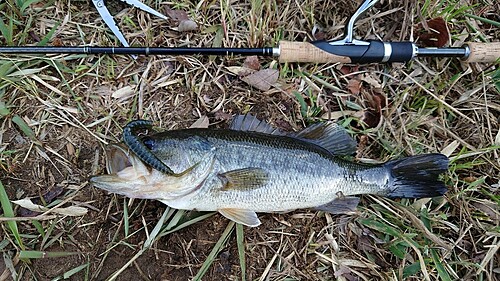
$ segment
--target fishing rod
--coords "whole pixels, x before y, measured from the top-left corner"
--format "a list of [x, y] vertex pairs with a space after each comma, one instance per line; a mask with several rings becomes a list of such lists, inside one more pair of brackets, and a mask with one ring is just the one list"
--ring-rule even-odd
[[189, 47], [185, 48], [169, 47], [107, 47], [79, 46], [75, 47], [65, 46], [61, 47], [45, 46], [16, 46], [0, 47], [0, 54], [116, 54], [139, 55], [205, 55], [228, 56], [236, 55], [245, 56], [257, 55], [262, 56], [278, 57], [280, 62], [338, 63], [374, 63], [407, 62], [417, 57], [452, 57], [461, 59], [466, 62], [477, 62], [492, 63], [498, 61], [500, 57], [500, 42], [488, 43], [467, 43], [462, 47], [428, 48], [418, 47], [414, 42], [385, 42], [373, 40], [365, 41], [354, 39], [354, 26], [358, 19], [370, 9], [379, 0], [365, 0], [349, 20], [345, 28], [345, 39], [334, 41], [321, 40], [310, 42], [299, 42], [281, 41], [278, 47], [246, 48], [207, 48]]

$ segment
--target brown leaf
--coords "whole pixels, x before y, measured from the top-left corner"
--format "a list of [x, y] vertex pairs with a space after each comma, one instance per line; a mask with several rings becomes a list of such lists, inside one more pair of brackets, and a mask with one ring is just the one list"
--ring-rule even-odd
[[52, 46], [59, 47], [64, 45], [62, 39], [58, 37], [55, 37], [52, 42]]
[[348, 81], [347, 89], [351, 92], [351, 94], [355, 95], [359, 95], [361, 87], [361, 80], [357, 79], [358, 78], [353, 78]]
[[339, 70], [343, 75], [346, 75], [351, 73], [356, 72], [359, 70], [359, 65], [349, 66], [351, 65], [342, 65]]
[[180, 21], [179, 22], [186, 20], [189, 20], [189, 18], [186, 12], [181, 10], [173, 10], [169, 8], [167, 8], [166, 12], [169, 17], [176, 21]]
[[263, 69], [247, 76], [241, 78], [241, 80], [254, 87], [260, 90], [265, 91], [269, 90], [273, 84], [275, 84], [279, 77], [279, 73], [278, 70], [274, 69]]
[[448, 43], [450, 39], [450, 35], [448, 30], [447, 25], [444, 19], [440, 17], [429, 20], [426, 23], [429, 29], [425, 30], [422, 24], [418, 24], [417, 29], [417, 35], [422, 45], [426, 47], [443, 47]]
[[386, 102], [385, 98], [381, 93], [374, 91], [370, 92], [366, 91], [362, 93], [365, 99], [368, 109], [364, 111], [363, 117], [360, 119], [365, 123], [368, 128], [374, 128], [378, 126], [381, 120], [382, 113], [382, 109], [386, 106]]
[[464, 181], [468, 183], [471, 183], [477, 180], [477, 178], [473, 176], [468, 176], [462, 179], [464, 180]]
[[316, 40], [323, 40], [327, 39], [327, 34], [322, 31], [320, 31], [314, 34], [315, 41]]
[[261, 66], [260, 62], [257, 56], [250, 56], [246, 58], [244, 64], [243, 62], [243, 67], [250, 68], [250, 69], [259, 70]]
[[228, 113], [222, 112], [224, 111], [218, 110], [220, 111], [215, 112], [215, 119], [225, 121], [231, 120], [232, 119], [232, 115]]

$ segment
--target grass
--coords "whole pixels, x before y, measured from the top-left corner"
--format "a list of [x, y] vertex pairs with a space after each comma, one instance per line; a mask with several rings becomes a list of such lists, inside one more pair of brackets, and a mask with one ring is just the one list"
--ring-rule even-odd
[[[243, 65], [243, 57], [155, 56], [132, 59], [128, 56], [0, 56], [0, 204], [0, 246], [6, 266], [0, 265], [0, 280], [8, 277], [18, 280], [127, 280], [132, 276], [147, 280], [237, 280], [439, 280], [496, 280], [499, 273], [499, 191], [500, 105], [498, 101], [500, 84], [498, 64], [465, 64], [453, 59], [432, 58], [394, 65], [373, 64], [345, 69], [339, 65], [281, 64], [269, 58], [260, 58], [261, 68], [277, 68], [280, 74], [277, 84], [267, 92], [259, 91], [243, 82], [225, 67]], [[214, 127], [227, 127], [228, 115], [250, 112], [286, 130], [298, 130], [319, 120], [329, 119], [339, 122], [355, 135], [359, 143], [356, 158], [381, 162], [408, 155], [443, 151], [452, 160], [449, 171], [444, 177], [450, 191], [442, 198], [411, 200], [390, 200], [382, 197], [364, 196], [357, 213], [335, 216], [311, 210], [299, 210], [285, 214], [260, 214], [261, 227], [249, 228], [235, 224], [217, 214], [172, 209], [156, 201], [131, 199], [106, 193], [89, 186], [89, 176], [104, 173], [104, 146], [120, 139], [122, 127], [131, 119], [148, 118], [164, 129], [186, 128], [206, 114]], [[320, 35], [340, 39], [346, 19], [354, 10], [354, 2], [324, 1], [284, 2], [280, 5], [268, 0], [228, 3], [176, 1], [170, 3], [147, 0], [143, 2], [164, 12], [166, 7], [183, 10], [199, 25], [200, 31], [185, 33], [174, 32], [175, 22], [161, 20], [134, 9], [118, 10], [115, 19], [131, 44], [137, 46], [224, 46], [241, 47], [274, 46], [281, 40], [309, 41]], [[88, 1], [59, 2], [10, 0], [0, 3], [0, 45], [115, 45], [116, 41]], [[417, 1], [377, 4], [358, 25], [356, 33], [359, 38], [382, 38], [393, 41], [410, 40], [416, 24], [434, 17], [443, 17], [448, 24], [453, 44], [471, 41], [498, 42], [498, 3], [491, 1], [462, 1]], [[49, 210], [42, 214], [29, 214], [11, 202], [27, 197], [37, 200]], [[65, 216], [57, 214], [56, 208], [74, 207], [87, 208], [85, 216]], [[347, 87], [352, 78], [360, 79], [360, 92], [355, 94]], [[64, 191], [51, 201], [44, 198], [56, 187]], [[367, 112], [381, 119], [372, 123]], [[379, 93], [386, 105], [380, 106]]]

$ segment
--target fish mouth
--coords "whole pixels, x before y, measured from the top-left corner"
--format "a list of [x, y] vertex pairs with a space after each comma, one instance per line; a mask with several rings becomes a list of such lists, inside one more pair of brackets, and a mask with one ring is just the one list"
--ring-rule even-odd
[[108, 174], [116, 174], [125, 169], [129, 167], [133, 167], [133, 162], [131, 158], [133, 157], [129, 152], [127, 148], [120, 144], [110, 144], [106, 149], [106, 169]]
[[94, 176], [89, 179], [90, 183], [99, 188], [112, 192], [122, 193], [122, 191], [128, 187], [126, 184], [139, 179], [151, 173], [150, 169], [143, 164], [142, 161], [129, 152], [128, 149], [121, 144], [112, 144], [106, 147], [106, 166], [107, 174], [103, 175]]

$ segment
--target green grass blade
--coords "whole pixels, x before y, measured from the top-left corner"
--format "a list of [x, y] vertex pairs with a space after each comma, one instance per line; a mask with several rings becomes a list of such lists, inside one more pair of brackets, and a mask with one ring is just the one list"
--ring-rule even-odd
[[0, 118], [7, 116], [10, 114], [10, 110], [9, 109], [3, 101], [0, 101]]
[[184, 216], [185, 212], [184, 210], [176, 210], [175, 213], [174, 217], [172, 218], [165, 228], [165, 230], [169, 230], [176, 226], [182, 217]]
[[205, 274], [214, 261], [217, 255], [223, 248], [234, 228], [235, 222], [231, 221], [230, 221], [228, 225], [210, 253], [207, 257], [205, 261], [196, 275], [193, 279], [193, 281], [197, 281], [202, 280], [202, 278]]
[[36, 251], [31, 251], [27, 250], [29, 251], [20, 251], [19, 256], [20, 259], [33, 259], [50, 258], [54, 258], [65, 257], [80, 254], [77, 252], [56, 252]]
[[73, 275], [79, 272], [84, 269], [88, 268], [89, 267], [89, 263], [88, 263], [81, 265], [72, 269], [68, 271], [63, 274], [63, 278], [66, 279], [70, 278]]
[[466, 16], [480, 21], [484, 23], [492, 25], [498, 27], [500, 27], [500, 22], [499, 22], [485, 18], [477, 16], [472, 14], [466, 13], [463, 14], [466, 15]]
[[12, 118], [12, 122], [16, 124], [23, 133], [32, 141], [36, 144], [40, 145], [40, 143], [37, 139], [34, 132], [33, 131], [28, 125], [20, 116], [16, 115], [15, 114]]
[[408, 266], [406, 266], [403, 270], [403, 279], [405, 279], [416, 274], [421, 271], [420, 263], [418, 262], [416, 262]]
[[42, 0], [27, 0], [26, 2], [25, 0], [19, 8], [21, 13], [21, 14], [25, 15], [24, 14], [25, 9], [29, 7], [31, 5], [41, 1]]
[[47, 45], [47, 44], [50, 40], [57, 29], [61, 23], [61, 21], [58, 21], [51, 29], [43, 38], [37, 45], [38, 46], [43, 46]]
[[123, 201], [123, 211], [124, 229], [124, 233], [125, 237], [127, 237], [129, 233], [129, 220], [128, 209], [127, 202], [128, 200], [124, 198]]
[[0, 32], [3, 36], [5, 39], [7, 43], [7, 45], [12, 45], [13, 41], [12, 40], [12, 31], [5, 23], [2, 17], [0, 17]]
[[246, 270], [245, 251], [244, 234], [243, 225], [238, 223], [237, 225], [236, 223], [236, 238], [238, 250], [239, 260], [240, 261], [241, 277], [242, 281], [246, 281]]
[[157, 239], [163, 225], [165, 221], [168, 214], [168, 209], [163, 212], [162, 216], [153, 229], [150, 234], [148, 238], [145, 242], [143, 248], [144, 249], [145, 249], [149, 248], [156, 239]]
[[32, 222], [31, 220], [32, 223], [35, 227], [42, 237], [43, 239], [45, 236], [45, 231], [41, 223], [38, 221], [33, 220]]
[[180, 230], [181, 229], [189, 226], [205, 219], [215, 214], [217, 212], [210, 212], [197, 217], [187, 221], [178, 225], [174, 228], [169, 230], [169, 229], [166, 228], [165, 231], [160, 234], [160, 237], [163, 236], [173, 233]]
[[307, 103], [306, 103], [304, 98], [300, 93], [295, 91], [294, 94], [298, 101], [300, 105], [300, 111], [303, 118], [306, 118], [307, 116]]
[[[14, 214], [13, 209], [3, 185], [0, 180], [0, 202], [3, 210], [4, 216], [4, 217], [8, 218], [10, 217], [14, 217]], [[24, 246], [21, 238], [19, 232], [18, 227], [16, 221], [7, 221], [8, 228], [9, 228], [13, 235], [20, 248], [24, 250]]]
[[440, 260], [441, 260], [435, 249], [431, 249], [431, 253], [432, 257], [433, 260], [441, 280], [446, 281], [450, 281], [452, 280], [450, 276], [443, 265], [442, 264]]
[[360, 219], [359, 222], [368, 227], [377, 230], [377, 231], [397, 237], [401, 238], [401, 233], [396, 229], [395, 228], [383, 223], [374, 220], [368, 219]]

